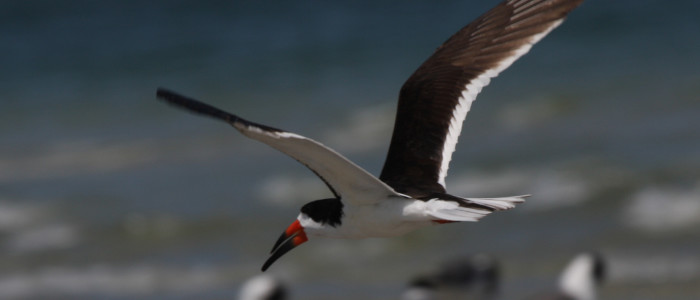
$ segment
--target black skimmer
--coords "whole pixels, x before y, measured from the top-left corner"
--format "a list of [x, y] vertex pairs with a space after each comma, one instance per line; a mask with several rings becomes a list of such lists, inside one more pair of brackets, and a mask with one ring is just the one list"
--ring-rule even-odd
[[278, 278], [267, 275], [258, 275], [247, 280], [243, 285], [239, 293], [238, 300], [283, 300], [288, 299], [288, 294], [286, 286]]
[[437, 272], [420, 276], [414, 279], [402, 295], [401, 300], [472, 299], [494, 299], [497, 295], [500, 279], [500, 267], [495, 258], [485, 254], [479, 254], [471, 257], [449, 261], [445, 263]]
[[393, 134], [384, 167], [379, 177], [375, 177], [340, 154], [316, 141], [294, 133], [252, 122], [222, 110], [164, 89], [157, 90], [157, 97], [173, 105], [225, 121], [246, 136], [264, 143], [292, 157], [307, 167], [324, 181], [333, 194], [332, 198], [313, 201], [303, 206], [297, 218], [282, 234], [272, 249], [271, 255], [262, 267], [263, 271], [286, 252], [307, 241], [309, 236], [342, 238], [386, 237], [399, 235], [426, 225], [465, 221], [476, 221], [492, 212], [509, 209], [522, 202], [527, 195], [498, 198], [468, 198], [451, 195], [446, 192], [445, 179], [464, 119], [478, 93], [496, 76], [529, 50], [531, 46], [560, 24], [568, 13], [584, 0], [509, 0], [501, 3], [453, 35], [409, 77], [401, 89]]

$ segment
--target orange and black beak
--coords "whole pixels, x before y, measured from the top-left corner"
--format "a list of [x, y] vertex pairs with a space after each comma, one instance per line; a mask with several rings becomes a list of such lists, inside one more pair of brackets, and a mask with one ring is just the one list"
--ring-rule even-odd
[[298, 220], [296, 220], [284, 231], [275, 244], [271, 252], [271, 256], [267, 260], [262, 267], [263, 272], [267, 270], [272, 263], [273, 263], [284, 254], [308, 240], [303, 228]]

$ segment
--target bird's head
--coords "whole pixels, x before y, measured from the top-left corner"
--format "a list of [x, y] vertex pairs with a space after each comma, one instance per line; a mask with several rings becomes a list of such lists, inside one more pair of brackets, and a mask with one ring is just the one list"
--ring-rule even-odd
[[341, 221], [343, 214], [343, 204], [339, 199], [335, 198], [312, 201], [301, 207], [301, 211], [297, 218], [280, 236], [273, 247], [270, 256], [262, 267], [262, 271], [267, 270], [272, 263], [291, 250], [307, 241], [308, 241], [307, 230], [312, 235], [323, 235], [331, 232], [341, 225]]

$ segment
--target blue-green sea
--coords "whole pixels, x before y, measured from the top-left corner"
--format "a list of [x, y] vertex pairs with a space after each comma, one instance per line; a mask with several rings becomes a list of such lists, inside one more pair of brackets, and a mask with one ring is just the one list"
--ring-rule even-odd
[[[305, 135], [336, 149], [372, 173], [380, 173], [391, 133], [399, 88], [412, 72], [450, 35], [499, 2], [494, 0], [396, 1], [27, 1], [0, 1], [0, 299], [236, 299], [242, 283], [258, 273], [277, 237], [296, 217], [303, 203], [331, 196], [325, 185], [302, 165], [262, 144], [246, 138], [228, 125], [175, 109], [154, 99], [156, 88], [164, 87], [204, 101], [254, 121]], [[693, 0], [587, 0], [561, 25], [486, 87], [471, 108], [450, 166], [447, 189], [452, 194], [477, 198], [533, 194], [514, 210], [493, 214], [479, 222], [431, 226], [394, 239], [312, 240], [281, 258], [268, 272], [286, 281], [294, 299], [397, 299], [412, 278], [454, 258], [485, 252], [497, 258], [502, 266], [500, 299], [521, 299], [556, 286], [557, 277], [569, 260], [582, 251], [596, 250], [608, 260], [609, 275], [600, 290], [600, 299], [700, 299], [700, 2]]]

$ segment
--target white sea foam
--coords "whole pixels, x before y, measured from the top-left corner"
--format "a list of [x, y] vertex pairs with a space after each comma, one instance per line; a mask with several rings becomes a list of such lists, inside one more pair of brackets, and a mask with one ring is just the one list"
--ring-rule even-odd
[[177, 268], [142, 265], [124, 267], [96, 264], [88, 267], [49, 267], [33, 272], [25, 272], [3, 275], [0, 279], [0, 298], [21, 298], [43, 296], [65, 296], [87, 294], [102, 294], [114, 296], [122, 296], [150, 294], [156, 291], [173, 293], [205, 291], [212, 288], [232, 284], [227, 281], [226, 275], [230, 270], [205, 266], [197, 266], [189, 268]]
[[152, 140], [107, 141], [81, 140], [66, 141], [34, 147], [31, 151], [0, 151], [0, 182], [43, 179], [117, 171], [160, 161], [181, 161], [205, 159], [212, 159], [225, 154], [230, 154], [230, 149], [220, 145], [223, 139], [219, 136], [205, 136], [186, 139], [160, 140], [156, 141]]
[[634, 228], [646, 231], [656, 232], [681, 229], [700, 224], [700, 183], [693, 188], [685, 189], [662, 187], [650, 187], [642, 190], [633, 195], [623, 212], [624, 222]]
[[13, 251], [23, 252], [53, 249], [64, 249], [74, 246], [79, 240], [79, 235], [75, 227], [68, 224], [59, 223], [57, 224], [48, 224], [39, 226], [35, 226], [15, 232], [6, 242], [6, 247]]
[[570, 100], [551, 97], [542, 97], [525, 101], [518, 101], [506, 104], [497, 117], [501, 126], [507, 129], [516, 129], [520, 130], [526, 128], [532, 127], [565, 115], [573, 112], [576, 108], [576, 103]]
[[313, 200], [332, 196], [325, 184], [316, 177], [275, 176], [266, 179], [258, 185], [257, 192], [260, 199], [270, 204], [282, 206], [297, 206], [301, 203], [304, 203]]
[[157, 154], [152, 143], [146, 141], [120, 144], [103, 144], [84, 141], [76, 141], [74, 142], [66, 142], [49, 145], [39, 150], [22, 153], [0, 153], [0, 182], [31, 179], [39, 179], [86, 173], [111, 171], [135, 165], [152, 160]]
[[322, 142], [342, 153], [357, 153], [371, 151], [384, 148], [388, 146], [392, 133], [394, 122], [395, 107], [393, 103], [390, 106], [387, 102], [360, 110], [350, 114], [342, 127], [335, 127], [330, 129], [323, 135]]
[[15, 201], [0, 201], [0, 232], [5, 233], [5, 237], [2, 241], [1, 246], [6, 250], [17, 253], [55, 249], [64, 249], [74, 246], [79, 240], [79, 233], [75, 226], [63, 221], [46, 205], [25, 201], [21, 202]]
[[46, 215], [46, 210], [42, 207], [38, 205], [5, 201], [0, 200], [0, 231], [12, 232], [21, 229], [36, 223], [43, 219]]
[[170, 237], [176, 235], [181, 228], [181, 223], [176, 216], [168, 214], [159, 214], [151, 217], [137, 213], [131, 213], [126, 216], [123, 226], [128, 233], [135, 236], [154, 235], [161, 237]]
[[695, 256], [683, 255], [662, 255], [658, 254], [654, 255], [642, 255], [636, 254], [623, 253], [611, 256], [607, 259], [609, 272], [610, 281], [617, 282], [645, 284], [652, 283], [657, 284], [673, 282], [696, 281], [700, 276], [700, 258]]
[[527, 204], [521, 207], [528, 210], [547, 209], [577, 204], [590, 198], [592, 190], [591, 184], [576, 174], [566, 171], [535, 169], [512, 169], [504, 171], [484, 172], [472, 172], [450, 177], [448, 177], [448, 193], [464, 197], [495, 197], [514, 194], [529, 194], [533, 196], [527, 199]]

